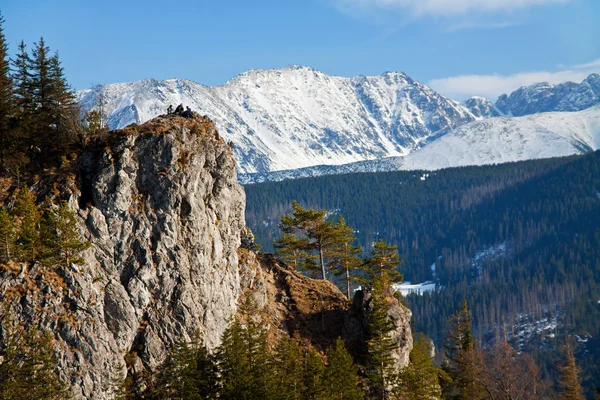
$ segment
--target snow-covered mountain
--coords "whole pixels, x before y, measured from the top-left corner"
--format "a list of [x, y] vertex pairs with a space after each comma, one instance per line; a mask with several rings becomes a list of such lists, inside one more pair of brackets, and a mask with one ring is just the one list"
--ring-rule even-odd
[[243, 184], [346, 173], [406, 170], [434, 170], [452, 167], [494, 164], [565, 156], [584, 153], [600, 149], [600, 104], [583, 111], [575, 112], [551, 112], [512, 118], [498, 117], [475, 121], [464, 125], [442, 136], [420, 149], [404, 157], [393, 157], [377, 160], [359, 162], [338, 166], [318, 166], [300, 169], [265, 173], [243, 174], [238, 177]]
[[[400, 72], [388, 72], [378, 76], [349, 78], [330, 76], [309, 67], [291, 66], [281, 69], [248, 71], [219, 86], [206, 86], [182, 79], [157, 80], [149, 79], [135, 82], [95, 86], [78, 94], [84, 111], [102, 104], [110, 126], [116, 128], [146, 121], [166, 111], [167, 106], [182, 103], [214, 120], [221, 134], [233, 143], [241, 181], [245, 183], [338, 173], [408, 169], [434, 169], [466, 165], [478, 165], [575, 154], [599, 148], [597, 139], [599, 107], [593, 107], [585, 111], [575, 112], [600, 103], [600, 75], [592, 74], [579, 84], [571, 82], [555, 85], [542, 83], [518, 89], [509, 96], [502, 95], [495, 104], [486, 98], [474, 97], [461, 104], [447, 98]], [[537, 114], [551, 110], [562, 111]]]
[[555, 85], [545, 82], [540, 83], [520, 88], [509, 95], [505, 94], [501, 95], [497, 100], [495, 104], [497, 109], [506, 115], [519, 116], [527, 115], [544, 112], [561, 111], [579, 111], [600, 103], [600, 74], [595, 73], [590, 75], [580, 83], [571, 82], [567, 82]]
[[219, 86], [211, 87], [180, 79], [159, 81], [151, 79], [136, 82], [95, 86], [78, 94], [84, 111], [95, 107], [101, 98], [110, 128], [120, 128], [132, 123], [140, 123], [165, 112], [168, 105], [182, 103], [214, 120], [221, 134], [233, 143], [240, 173], [276, 171], [322, 165], [339, 165], [359, 161], [406, 155], [422, 146], [429, 140], [476, 119], [474, 115], [458, 103], [445, 97], [402, 73], [390, 72], [371, 77], [361, 76], [350, 78], [329, 76], [313, 68], [295, 66], [280, 69], [248, 71]]
[[466, 108], [477, 118], [485, 118], [494, 117], [502, 115], [500, 111], [496, 107], [489, 99], [477, 96], [473, 96], [462, 103], [462, 105]]

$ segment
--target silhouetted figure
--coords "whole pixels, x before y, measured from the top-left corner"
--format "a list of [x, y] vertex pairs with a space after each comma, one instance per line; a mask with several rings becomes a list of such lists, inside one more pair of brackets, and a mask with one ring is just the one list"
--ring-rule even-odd
[[170, 105], [169, 106], [167, 109], [167, 115], [169, 115], [173, 113], [173, 107], [174, 106]]
[[189, 106], [187, 106], [185, 111], [183, 111], [181, 115], [186, 118], [191, 118], [192, 116], [192, 111]]
[[181, 104], [179, 104], [176, 108], [174, 113], [180, 115], [183, 113], [184, 109], [182, 102]]

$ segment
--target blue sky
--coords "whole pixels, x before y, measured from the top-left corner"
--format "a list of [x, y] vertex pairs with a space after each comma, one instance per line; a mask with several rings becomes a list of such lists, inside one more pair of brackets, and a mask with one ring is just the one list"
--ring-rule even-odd
[[386, 71], [401, 71], [447, 95], [460, 99], [476, 94], [494, 98], [503, 92], [541, 80], [551, 81], [580, 80], [588, 74], [600, 70], [600, 1], [594, 0], [235, 0], [171, 2], [148, 0], [95, 1], [69, 0], [1, 0], [0, 9], [5, 20], [4, 29], [12, 52], [22, 39], [30, 46], [42, 35], [52, 50], [58, 50], [69, 80], [75, 89], [84, 89], [94, 84], [130, 81], [151, 77], [159, 79], [185, 78], [207, 85], [219, 84], [250, 68], [277, 68], [292, 64], [310, 65], [328, 74], [345, 76], [376, 75]]

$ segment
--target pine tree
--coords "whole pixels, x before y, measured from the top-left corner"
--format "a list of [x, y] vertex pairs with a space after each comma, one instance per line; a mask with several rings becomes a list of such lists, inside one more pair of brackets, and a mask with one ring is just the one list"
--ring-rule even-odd
[[389, 399], [392, 392], [396, 384], [397, 373], [393, 353], [398, 347], [389, 334], [396, 328], [389, 317], [389, 312], [391, 305], [390, 301], [394, 301], [390, 295], [391, 289], [391, 284], [386, 272], [383, 272], [381, 276], [374, 281], [371, 296], [371, 300], [369, 306], [370, 310], [368, 316], [368, 330], [369, 338], [367, 342], [368, 354], [368, 375], [371, 391], [376, 398], [383, 399]]
[[14, 222], [12, 217], [8, 211], [4, 208], [0, 210], [0, 263], [5, 263], [11, 260], [14, 254], [15, 240], [16, 238]]
[[255, 318], [257, 314], [257, 307], [248, 293], [240, 308], [240, 314], [245, 321], [243, 325], [239, 319], [235, 319], [229, 328], [225, 331], [222, 342], [217, 355], [218, 364], [222, 380], [222, 389], [220, 398], [241, 400], [260, 399], [268, 400], [273, 398], [274, 383], [272, 354], [268, 346], [266, 331]]
[[[283, 234], [294, 235], [299, 239], [307, 238], [306, 242], [300, 241], [294, 242], [291, 240], [287, 240], [290, 246], [296, 243], [303, 245], [299, 250], [306, 251], [314, 251], [319, 261], [319, 267], [321, 271], [321, 278], [327, 281], [326, 259], [330, 252], [334, 243], [335, 228], [332, 222], [326, 220], [326, 211], [322, 210], [306, 209], [300, 206], [297, 202], [293, 201], [292, 206], [293, 211], [291, 215], [283, 215], [279, 226]], [[287, 252], [293, 251], [294, 247], [290, 247]]]
[[399, 258], [396, 246], [389, 245], [381, 239], [374, 243], [374, 249], [370, 256], [365, 261], [361, 268], [365, 273], [367, 277], [367, 284], [371, 283], [375, 280], [382, 278], [385, 273], [392, 284], [403, 280], [403, 276], [397, 269], [401, 262]]
[[401, 371], [399, 378], [399, 389], [398, 398], [404, 400], [432, 400], [441, 398], [441, 388], [439, 382], [439, 377], [442, 371], [433, 364], [433, 360], [431, 354], [433, 343], [423, 335], [415, 335], [415, 339], [410, 356], [410, 362], [408, 366]]
[[559, 400], [583, 400], [584, 398], [582, 391], [580, 375], [580, 370], [576, 362], [576, 359], [571, 345], [568, 341], [564, 347], [564, 358], [557, 366], [560, 374], [558, 382], [559, 396], [558, 395]]
[[36, 260], [40, 245], [39, 241], [40, 220], [41, 218], [39, 209], [36, 203], [35, 195], [27, 188], [23, 188], [18, 191], [15, 202], [15, 206], [13, 212], [19, 222], [16, 242], [19, 255], [22, 260], [33, 262]]
[[335, 399], [356, 400], [363, 399], [364, 395], [359, 388], [359, 383], [358, 368], [354, 363], [351, 356], [347, 351], [342, 339], [338, 337], [334, 345], [329, 348], [327, 352], [327, 366], [325, 371], [324, 384], [326, 394], [325, 398], [333, 400]]
[[90, 243], [82, 240], [77, 227], [77, 223], [74, 212], [70, 209], [67, 203], [63, 201], [56, 211], [47, 211], [42, 227], [42, 240], [44, 247], [44, 254], [43, 263], [47, 265], [60, 265], [67, 267], [73, 264], [79, 265], [84, 263], [85, 260], [80, 256], [80, 252], [90, 247]]
[[218, 381], [218, 372], [215, 360], [200, 343], [198, 335], [191, 343], [181, 342], [174, 345], [169, 351], [167, 358], [158, 371], [157, 383], [150, 397], [160, 399], [187, 400], [207, 400], [216, 398], [219, 390]]
[[0, 400], [64, 400], [70, 398], [68, 386], [61, 380], [55, 370], [57, 362], [53, 347], [53, 337], [49, 332], [41, 333], [35, 329], [25, 329], [19, 326], [13, 327], [9, 318], [2, 318], [2, 338], [0, 355], [2, 360], [0, 364]]
[[302, 399], [309, 400], [319, 400], [323, 399], [325, 390], [323, 381], [325, 372], [325, 365], [321, 356], [312, 346], [304, 354], [302, 366], [303, 386]]
[[[34, 134], [33, 122], [35, 109], [32, 78], [30, 69], [31, 61], [29, 53], [27, 52], [25, 43], [21, 41], [18, 47], [18, 52], [15, 59], [12, 62], [14, 71], [12, 77], [14, 85], [15, 111], [16, 116], [15, 151], [19, 152], [24, 157], [28, 147], [35, 148], [40, 144]], [[32, 158], [38, 154], [30, 151], [29, 158], [29, 162], [38, 162]]]
[[347, 225], [343, 216], [340, 216], [338, 223], [335, 227], [333, 243], [330, 259], [330, 268], [336, 276], [340, 277], [340, 281], [344, 284], [348, 300], [351, 300], [351, 281], [359, 281], [359, 278], [352, 275], [352, 271], [359, 268], [363, 262], [358, 256], [362, 251], [361, 247], [353, 244], [357, 239], [354, 235], [354, 230]]
[[296, 270], [310, 272], [314, 279], [319, 269], [316, 262], [316, 256], [312, 255], [310, 251], [310, 246], [308, 238], [304, 237], [298, 237], [294, 234], [290, 233], [284, 233], [281, 237], [274, 242], [274, 246], [277, 250], [277, 253], [280, 258]]
[[10, 122], [14, 110], [13, 103], [13, 88], [10, 73], [10, 63], [8, 55], [8, 47], [3, 30], [4, 19], [0, 13], [0, 168], [4, 168], [6, 159], [11, 149], [14, 145], [13, 131]]
[[304, 387], [302, 363], [302, 354], [299, 346], [295, 339], [284, 337], [279, 340], [275, 349], [274, 359], [275, 383], [275, 398], [279, 400], [300, 400], [304, 391]]
[[476, 344], [472, 332], [472, 317], [466, 301], [463, 301], [461, 308], [458, 312], [452, 315], [449, 321], [448, 336], [444, 345], [446, 358], [443, 368], [449, 378], [441, 382], [444, 398], [449, 399], [471, 400], [484, 398], [484, 389], [479, 380], [481, 373], [481, 364], [480, 355], [476, 349]]

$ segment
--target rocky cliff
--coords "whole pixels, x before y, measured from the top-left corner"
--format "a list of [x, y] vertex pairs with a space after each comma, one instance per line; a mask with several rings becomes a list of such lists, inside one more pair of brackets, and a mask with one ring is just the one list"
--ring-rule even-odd
[[[142, 125], [133, 125], [90, 143], [79, 157], [78, 176], [45, 195], [65, 199], [77, 214], [81, 235], [93, 245], [84, 252], [85, 265], [57, 269], [50, 273], [38, 264], [31, 267], [13, 265], [0, 271], [0, 292], [9, 304], [15, 321], [53, 332], [60, 357], [61, 374], [73, 387], [76, 398], [111, 399], [117, 379], [127, 372], [151, 370], [164, 359], [166, 349], [174, 342], [192, 337], [198, 331], [208, 349], [214, 349], [220, 344], [221, 336], [236, 311], [238, 298], [244, 290], [251, 291], [261, 308], [264, 320], [275, 336], [297, 333], [320, 349], [324, 349], [352, 323], [354, 327], [364, 325], [357, 316], [349, 316], [348, 305], [340, 291], [330, 282], [312, 280], [288, 269], [272, 256], [259, 254], [240, 246], [250, 242], [244, 220], [245, 194], [236, 177], [236, 166], [231, 147], [221, 139], [212, 122], [206, 116], [186, 119], [175, 116], [160, 116]], [[410, 311], [403, 309], [402, 331], [409, 334]], [[404, 341], [405, 360], [411, 347]]]

